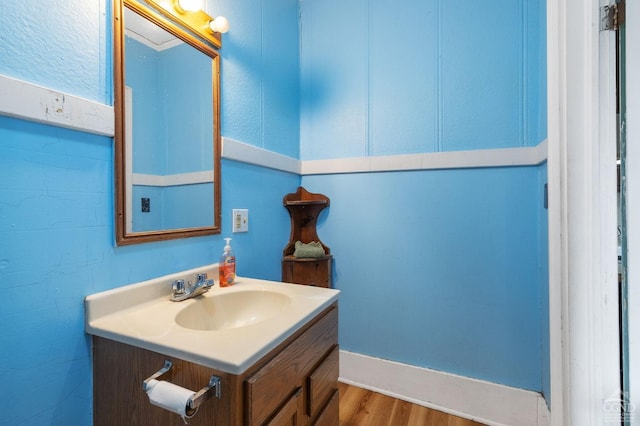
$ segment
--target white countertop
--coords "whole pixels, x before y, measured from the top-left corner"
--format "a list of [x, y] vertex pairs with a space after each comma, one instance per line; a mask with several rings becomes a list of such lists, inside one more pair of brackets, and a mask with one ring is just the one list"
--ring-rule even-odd
[[[85, 297], [85, 327], [88, 334], [99, 336], [167, 355], [233, 374], [241, 374], [272, 349], [285, 340], [317, 314], [338, 300], [339, 290], [239, 277], [233, 287], [219, 288], [217, 277], [217, 264], [129, 285]], [[245, 291], [265, 291], [282, 293], [292, 300], [281, 313], [264, 321], [243, 327], [220, 330], [195, 330], [182, 327], [175, 322], [176, 315], [191, 304], [198, 303], [200, 298], [213, 297], [218, 294]], [[216, 284], [204, 295], [180, 302], [170, 302], [171, 284], [177, 278], [192, 279], [196, 273], [207, 272], [210, 278], [215, 278]]]

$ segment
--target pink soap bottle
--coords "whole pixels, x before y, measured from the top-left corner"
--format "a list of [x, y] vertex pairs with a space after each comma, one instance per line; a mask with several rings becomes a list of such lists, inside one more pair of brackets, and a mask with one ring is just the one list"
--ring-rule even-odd
[[228, 287], [233, 285], [235, 281], [236, 270], [235, 257], [230, 244], [231, 238], [225, 238], [226, 243], [223, 254], [221, 256], [219, 264], [219, 273], [220, 287]]

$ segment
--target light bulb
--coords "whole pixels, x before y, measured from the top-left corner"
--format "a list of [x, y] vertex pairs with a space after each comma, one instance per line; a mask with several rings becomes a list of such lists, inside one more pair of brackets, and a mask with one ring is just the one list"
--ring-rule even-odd
[[210, 29], [214, 32], [222, 33], [226, 33], [229, 29], [229, 25], [228, 21], [225, 17], [221, 16], [219, 16], [209, 22]]
[[196, 12], [203, 9], [204, 7], [203, 0], [178, 0], [178, 4], [181, 9], [185, 11], [194, 12]]

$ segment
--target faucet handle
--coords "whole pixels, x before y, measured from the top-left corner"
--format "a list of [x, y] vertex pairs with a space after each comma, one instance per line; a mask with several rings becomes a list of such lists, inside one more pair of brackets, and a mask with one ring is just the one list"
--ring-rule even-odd
[[207, 290], [214, 285], [214, 281], [213, 279], [209, 280], [207, 279], [208, 277], [207, 273], [199, 273], [201, 274], [197, 274], [197, 284], [201, 285], [205, 290], [206, 291]]
[[172, 285], [173, 293], [176, 295], [185, 293], [185, 289], [184, 280], [180, 279], [179, 280], [175, 280]]

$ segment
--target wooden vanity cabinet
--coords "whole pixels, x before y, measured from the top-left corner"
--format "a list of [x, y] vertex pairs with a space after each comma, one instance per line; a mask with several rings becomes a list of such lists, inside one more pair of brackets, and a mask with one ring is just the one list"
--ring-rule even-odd
[[[195, 364], [147, 350], [99, 337], [93, 335], [93, 353], [94, 425], [101, 426], [131, 425], [142, 426], [185, 426], [182, 418], [178, 415], [152, 405], [142, 387], [143, 381], [162, 367], [165, 360], [170, 360], [173, 364], [171, 371], [161, 379], [195, 391], [207, 384], [212, 374], [220, 375], [223, 389], [228, 393], [220, 400], [213, 398], [208, 400], [200, 407], [196, 416], [189, 420], [189, 425], [221, 425], [242, 424], [239, 414], [232, 406], [234, 398], [228, 398], [231, 390], [240, 388], [235, 377]], [[220, 413], [224, 413], [225, 419], [220, 419]]]
[[194, 417], [188, 420], [190, 426], [209, 425], [231, 426], [248, 425], [300, 426], [305, 425], [338, 425], [338, 344], [337, 339], [338, 309], [336, 303], [317, 316], [292, 336], [261, 359], [241, 375], [234, 375], [129, 345], [94, 336], [94, 425], [104, 426], [137, 425], [185, 425], [178, 415], [151, 405], [142, 388], [142, 381], [161, 368], [167, 359], [174, 363], [170, 374], [162, 379], [196, 391], [207, 384], [212, 374], [221, 377], [222, 399], [212, 398], [204, 403]]
[[[258, 370], [245, 380], [245, 390], [248, 425], [261, 425], [269, 421], [280, 417], [281, 412], [289, 413], [296, 409], [297, 415], [284, 415], [289, 419], [297, 417], [299, 422], [293, 424], [309, 424], [308, 419], [315, 420], [321, 413], [333, 390], [337, 391], [338, 368], [337, 349], [337, 330], [331, 332], [337, 325], [337, 316], [329, 313], [314, 326], [268, 361]], [[329, 380], [333, 382], [324, 390]]]

